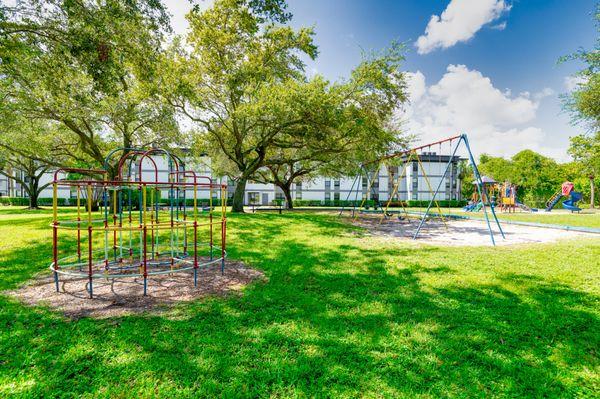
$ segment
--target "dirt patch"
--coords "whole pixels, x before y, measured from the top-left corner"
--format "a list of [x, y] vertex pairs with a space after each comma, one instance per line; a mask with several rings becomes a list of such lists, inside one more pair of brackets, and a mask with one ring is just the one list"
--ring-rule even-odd
[[[431, 219], [425, 222], [415, 242], [457, 246], [470, 246], [491, 245], [489, 230], [485, 221], [448, 219], [445, 224], [439, 219]], [[503, 239], [493, 219], [491, 223], [496, 245], [508, 245], [555, 242], [561, 240], [583, 237], [594, 237], [599, 235], [564, 230], [508, 224], [500, 222], [505, 238]], [[353, 224], [367, 229], [368, 233], [373, 236], [390, 237], [397, 239], [411, 240], [419, 224], [420, 219], [413, 218], [400, 220], [395, 216], [381, 222], [379, 217], [361, 216], [355, 220], [349, 219]]]
[[67, 317], [75, 319], [83, 317], [105, 318], [143, 312], [164, 310], [177, 303], [189, 301], [208, 296], [218, 296], [238, 293], [251, 282], [265, 279], [264, 274], [238, 261], [226, 261], [224, 272], [221, 276], [220, 265], [198, 270], [198, 285], [194, 288], [192, 272], [182, 272], [148, 277], [147, 296], [143, 296], [143, 279], [137, 278], [94, 279], [93, 284], [94, 297], [90, 299], [87, 289], [87, 280], [61, 275], [59, 287], [61, 292], [56, 292], [55, 285], [51, 272], [41, 274], [26, 285], [16, 290], [5, 292], [29, 305], [39, 305], [46, 306], [64, 313]]

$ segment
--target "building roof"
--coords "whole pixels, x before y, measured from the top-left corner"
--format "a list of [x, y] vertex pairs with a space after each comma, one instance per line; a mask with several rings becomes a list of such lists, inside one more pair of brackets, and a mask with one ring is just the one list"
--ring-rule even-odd
[[[497, 183], [493, 178], [486, 176], [481, 176], [482, 183], [485, 184], [493, 184]], [[475, 180], [471, 183], [473, 184], [477, 184], [478, 183], [477, 180]]]

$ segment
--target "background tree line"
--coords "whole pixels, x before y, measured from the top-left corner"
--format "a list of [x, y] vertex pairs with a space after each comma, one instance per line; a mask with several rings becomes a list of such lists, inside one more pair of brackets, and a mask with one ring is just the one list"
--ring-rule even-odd
[[[576, 191], [582, 192], [585, 201], [591, 205], [591, 188], [588, 177], [585, 173], [580, 161], [576, 161], [565, 163], [558, 163], [553, 159], [542, 155], [531, 150], [524, 150], [509, 158], [497, 157], [486, 154], [480, 155], [478, 166], [481, 173], [492, 178], [500, 183], [509, 182], [517, 185], [517, 196], [520, 201], [532, 207], [544, 207], [547, 200], [560, 189], [563, 182], [570, 181], [574, 183]], [[470, 198], [475, 187], [471, 184], [474, 178], [468, 165], [463, 164], [463, 176], [462, 194], [464, 198]]]

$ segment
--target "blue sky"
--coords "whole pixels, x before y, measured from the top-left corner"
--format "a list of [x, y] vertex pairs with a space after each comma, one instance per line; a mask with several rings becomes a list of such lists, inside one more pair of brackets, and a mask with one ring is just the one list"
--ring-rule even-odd
[[[294, 15], [293, 26], [314, 26], [320, 53], [319, 58], [308, 65], [309, 72], [321, 74], [332, 80], [345, 77], [360, 61], [362, 50], [381, 50], [395, 40], [407, 43], [405, 67], [412, 101], [398, 114], [404, 122], [404, 129], [419, 136], [422, 143], [461, 132], [469, 133], [475, 151], [509, 156], [527, 147], [561, 160], [567, 160], [568, 137], [580, 132], [582, 128], [570, 126], [568, 115], [561, 111], [560, 94], [568, 91], [569, 76], [582, 66], [574, 62], [557, 65], [558, 58], [581, 47], [591, 48], [597, 35], [592, 16], [595, 4], [594, 0], [395, 0], [289, 0], [289, 9]], [[171, 0], [166, 2], [173, 14], [173, 24], [177, 32], [184, 32], [187, 25], [183, 17], [189, 6], [184, 0]]]

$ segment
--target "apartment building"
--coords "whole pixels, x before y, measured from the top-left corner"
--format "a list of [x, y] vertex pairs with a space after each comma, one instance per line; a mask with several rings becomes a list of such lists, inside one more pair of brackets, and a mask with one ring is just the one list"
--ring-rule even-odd
[[[294, 200], [330, 201], [362, 199], [369, 190], [369, 198], [386, 202], [393, 193], [393, 200], [430, 200], [433, 192], [440, 185], [437, 199], [442, 200], [450, 199], [455, 200], [460, 199], [459, 159], [458, 155], [451, 159], [449, 155], [439, 155], [435, 153], [425, 153], [420, 156], [420, 161], [410, 159], [406, 168], [398, 167], [382, 167], [371, 176], [347, 177], [337, 178], [319, 177], [309, 181], [299, 181], [292, 186], [292, 196]], [[284, 200], [283, 192], [273, 184], [265, 184], [249, 181], [246, 186], [244, 201], [248, 205], [270, 205], [276, 200]], [[168, 158], [158, 155], [151, 160], [145, 160], [142, 165], [141, 175], [144, 181], [153, 181], [158, 177], [158, 181], [168, 181]], [[216, 182], [227, 184], [227, 195], [232, 198], [236, 183], [224, 177], [212, 175], [209, 157], [202, 157], [186, 165], [186, 169], [194, 170], [198, 176], [211, 177]], [[18, 197], [23, 197], [27, 195], [24, 189], [10, 179], [2, 178], [0, 182], [0, 195]], [[59, 198], [72, 199], [76, 197], [76, 192], [68, 187], [59, 187]], [[208, 188], [200, 188], [197, 194], [199, 199], [208, 199], [210, 195]], [[139, 165], [133, 162], [130, 173], [133, 181], [139, 174]], [[54, 171], [44, 174], [40, 186], [53, 179]], [[40, 197], [52, 197], [52, 187], [50, 186], [42, 191]], [[162, 189], [161, 198], [168, 198], [168, 189]], [[447, 164], [450, 163], [449, 171], [441, 181]], [[185, 193], [186, 198], [192, 198], [193, 192], [189, 191]], [[220, 193], [213, 191], [213, 198], [220, 198]], [[394, 190], [395, 183], [398, 183], [398, 188]]]

